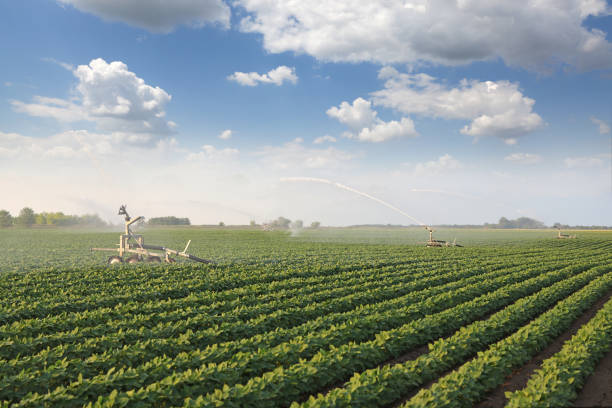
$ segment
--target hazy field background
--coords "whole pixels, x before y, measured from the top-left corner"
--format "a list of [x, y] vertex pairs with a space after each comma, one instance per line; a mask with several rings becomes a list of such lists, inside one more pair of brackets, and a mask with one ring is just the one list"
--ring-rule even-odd
[[[578, 236], [576, 240], [558, 240], [556, 230], [508, 230], [435, 228], [434, 238], [450, 241], [456, 240], [465, 248], [424, 248], [429, 233], [422, 228], [372, 227], [303, 229], [298, 231], [263, 231], [259, 228], [205, 227], [193, 227], [145, 228], [135, 233], [143, 233], [146, 243], [183, 250], [188, 240], [193, 240], [188, 251], [197, 256], [213, 260], [220, 265], [247, 264], [266, 262], [293, 264], [325, 259], [329, 262], [349, 265], [365, 249], [379, 251], [389, 251], [389, 255], [411, 257], [429, 255], [436, 259], [456, 251], [475, 253], [484, 251], [493, 257], [500, 248], [516, 247], [538, 249], [559, 248], [565, 247], [574, 248], [600, 241], [612, 241], [612, 231], [564, 231]], [[53, 228], [14, 229], [0, 230], [0, 271], [19, 271], [26, 272], [32, 269], [61, 266], [66, 267], [104, 265], [112, 252], [90, 252], [91, 247], [116, 247], [120, 231]], [[179, 258], [178, 262], [190, 262]]]

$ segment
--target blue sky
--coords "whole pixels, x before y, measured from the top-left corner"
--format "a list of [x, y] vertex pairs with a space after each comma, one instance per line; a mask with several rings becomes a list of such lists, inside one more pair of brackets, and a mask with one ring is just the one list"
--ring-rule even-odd
[[118, 204], [124, 203], [148, 216], [171, 214], [190, 217], [195, 223], [246, 223], [251, 219], [261, 222], [280, 216], [335, 225], [366, 223], [412, 223], [408, 218], [361, 196], [318, 182], [280, 181], [288, 177], [316, 177], [339, 182], [381, 198], [426, 223], [483, 223], [503, 217], [531, 216], [547, 223], [612, 224], [612, 174], [611, 165], [612, 5], [602, 0], [569, 0], [553, 2], [428, 1], [346, 2], [259, 0], [180, 0], [152, 5], [144, 0], [28, 0], [0, 3], [0, 188], [7, 192], [0, 205], [14, 213], [27, 204], [38, 211], [97, 212], [111, 220]]

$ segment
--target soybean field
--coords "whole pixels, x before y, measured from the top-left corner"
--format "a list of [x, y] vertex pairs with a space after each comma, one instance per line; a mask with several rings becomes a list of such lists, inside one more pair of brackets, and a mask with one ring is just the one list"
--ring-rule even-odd
[[577, 239], [555, 239], [556, 231], [441, 230], [436, 235], [462, 243], [464, 247], [425, 248], [426, 230], [405, 228], [306, 229], [298, 233], [249, 229], [187, 227], [144, 230], [147, 241], [180, 248], [191, 238], [190, 253], [216, 262], [208, 265], [180, 261], [174, 264], [105, 265], [108, 254], [89, 252], [89, 248], [116, 245], [118, 232], [57, 229], [0, 229], [0, 406], [5, 407], [362, 407], [439, 407], [612, 406], [612, 232], [576, 231]]

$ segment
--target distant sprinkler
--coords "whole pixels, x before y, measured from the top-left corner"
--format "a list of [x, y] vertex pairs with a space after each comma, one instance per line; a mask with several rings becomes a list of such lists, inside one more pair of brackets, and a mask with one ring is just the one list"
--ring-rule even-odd
[[555, 238], [560, 239], [575, 239], [576, 237], [576, 235], [571, 235], [563, 233], [562, 233], [560, 228], [556, 228], [558, 229], [558, 236]]
[[452, 247], [450, 246], [458, 247], [462, 247], [462, 245], [456, 243], [456, 238], [454, 239], [452, 243], [444, 240], [438, 240], [433, 238], [433, 234], [434, 230], [430, 227], [425, 225], [425, 229], [429, 232], [429, 240], [425, 243], [427, 247]]

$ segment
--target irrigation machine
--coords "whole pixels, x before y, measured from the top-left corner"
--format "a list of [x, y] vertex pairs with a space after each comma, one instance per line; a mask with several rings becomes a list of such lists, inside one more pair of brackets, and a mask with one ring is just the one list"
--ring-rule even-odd
[[433, 239], [433, 234], [434, 230], [430, 227], [425, 225], [425, 229], [429, 232], [429, 240], [425, 242], [426, 246], [429, 247], [464, 247], [461, 245], [456, 243], [456, 238], [451, 242], [440, 240]]
[[575, 239], [576, 237], [576, 235], [573, 235], [562, 233], [560, 228], [556, 228], [558, 229], [558, 236], [555, 238], [560, 239]]
[[180, 256], [196, 262], [207, 263], [212, 263], [212, 261], [204, 259], [198, 257], [187, 253], [191, 240], [188, 241], [184, 251], [179, 251], [162, 246], [145, 244], [143, 236], [139, 234], [134, 234], [131, 230], [131, 226], [139, 221], [144, 220], [143, 215], [132, 219], [129, 215], [126, 209], [126, 205], [122, 205], [119, 210], [118, 215], [123, 215], [125, 222], [125, 229], [124, 233], [120, 235], [119, 243], [117, 248], [91, 248], [92, 251], [107, 251], [118, 252], [118, 255], [113, 255], [108, 258], [108, 264], [116, 264], [125, 262], [130, 263], [146, 262], [159, 263], [163, 261], [167, 263], [172, 263], [176, 260], [171, 256]]

